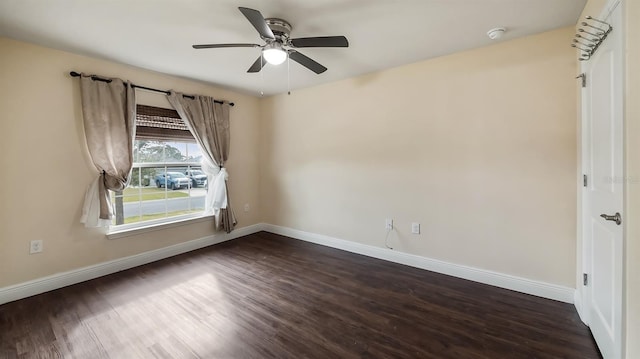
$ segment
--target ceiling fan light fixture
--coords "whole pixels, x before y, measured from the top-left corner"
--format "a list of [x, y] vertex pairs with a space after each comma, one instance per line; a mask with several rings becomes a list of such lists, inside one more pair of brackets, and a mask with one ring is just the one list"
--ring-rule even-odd
[[269, 64], [276, 65], [280, 65], [285, 61], [287, 57], [287, 53], [284, 51], [279, 43], [273, 43], [268, 45], [263, 49], [262, 53], [265, 59]]

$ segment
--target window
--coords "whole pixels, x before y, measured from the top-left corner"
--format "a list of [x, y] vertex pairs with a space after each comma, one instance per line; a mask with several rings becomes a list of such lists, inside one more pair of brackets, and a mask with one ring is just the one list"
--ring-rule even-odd
[[201, 169], [200, 164], [202, 155], [198, 145], [187, 127], [174, 110], [137, 105], [136, 136], [133, 157], [134, 162], [129, 185], [123, 191], [112, 193], [112, 202], [115, 213], [113, 226], [134, 226], [143, 222], [147, 224], [161, 223], [201, 215], [204, 210], [206, 193], [208, 189], [207, 177]]

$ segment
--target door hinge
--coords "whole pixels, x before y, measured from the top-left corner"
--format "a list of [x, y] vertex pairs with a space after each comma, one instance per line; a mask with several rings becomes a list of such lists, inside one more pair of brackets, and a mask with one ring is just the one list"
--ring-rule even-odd
[[586, 73], [582, 73], [576, 77], [576, 79], [581, 78], [581, 87], [584, 88], [587, 86], [587, 77]]
[[588, 179], [587, 175], [585, 174], [583, 174], [583, 187], [587, 187]]
[[583, 274], [583, 285], [586, 286], [588, 285], [588, 274], [584, 273]]

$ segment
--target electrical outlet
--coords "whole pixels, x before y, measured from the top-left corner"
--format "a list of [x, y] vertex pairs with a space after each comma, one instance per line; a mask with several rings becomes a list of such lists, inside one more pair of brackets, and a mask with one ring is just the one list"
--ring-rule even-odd
[[385, 229], [390, 230], [394, 229], [393, 228], [393, 220], [389, 218], [385, 219]]
[[244, 205], [244, 212], [249, 212], [250, 210], [250, 206], [248, 203]]
[[43, 240], [32, 240], [30, 243], [30, 254], [32, 254], [39, 253], [43, 251]]
[[420, 225], [421, 224], [413, 222], [415, 223], [412, 223], [411, 228], [412, 234], [420, 234]]

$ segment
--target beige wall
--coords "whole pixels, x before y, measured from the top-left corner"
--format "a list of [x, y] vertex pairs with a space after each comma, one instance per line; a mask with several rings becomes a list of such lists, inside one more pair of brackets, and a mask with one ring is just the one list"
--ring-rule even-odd
[[[257, 128], [259, 121], [259, 99], [198, 83], [118, 64], [0, 38], [0, 168], [2, 172], [0, 179], [0, 288], [5, 286], [174, 244], [210, 235], [213, 231], [211, 223], [203, 223], [114, 240], [106, 240], [102, 230], [85, 228], [78, 222], [85, 190], [96, 174], [88, 156], [82, 130], [78, 81], [67, 74], [72, 70], [124, 78], [143, 85], [164, 89], [171, 88], [188, 93], [204, 94], [234, 101], [236, 105], [231, 111], [232, 133], [230, 159], [229, 163], [231, 200], [236, 209], [240, 228], [260, 222], [259, 213], [255, 210], [245, 213], [242, 209], [243, 203], [258, 204]], [[139, 103], [170, 107], [162, 95], [138, 91]], [[44, 239], [44, 252], [36, 255], [28, 255], [29, 242], [35, 239]]]
[[[265, 99], [261, 106], [264, 116], [261, 131], [261, 196], [266, 222], [384, 248], [384, 218], [394, 218], [396, 230], [389, 238], [390, 245], [400, 251], [575, 288], [576, 229], [576, 99], [575, 84], [576, 60], [568, 43], [573, 35], [572, 27], [325, 85]], [[422, 223], [422, 235], [411, 235], [410, 222]]]

